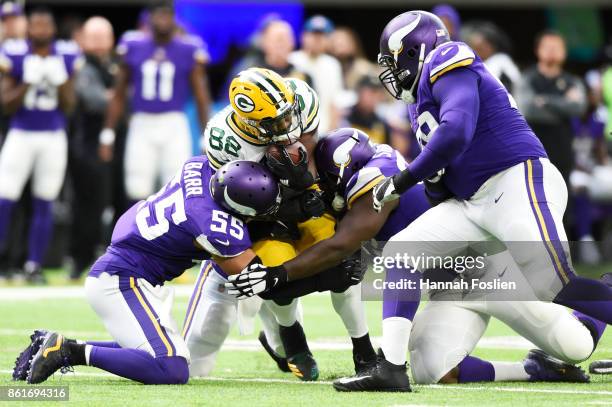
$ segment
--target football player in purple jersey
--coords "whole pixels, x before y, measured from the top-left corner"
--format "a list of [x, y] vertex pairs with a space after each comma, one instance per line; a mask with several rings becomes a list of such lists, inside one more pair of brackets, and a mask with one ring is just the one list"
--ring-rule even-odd
[[[397, 16], [388, 23], [381, 36], [379, 62], [385, 69], [380, 78], [393, 96], [409, 103], [412, 125], [423, 151], [406, 169], [381, 181], [374, 189], [373, 206], [377, 211], [421, 180], [429, 179], [438, 183], [438, 190], [446, 190], [448, 199], [429, 211], [391, 240], [418, 242], [426, 255], [443, 241], [501, 241], [506, 245], [539, 299], [554, 302], [575, 309], [578, 318], [612, 323], [612, 289], [603, 282], [578, 276], [574, 273], [562, 219], [567, 201], [567, 188], [560, 173], [549, 161], [542, 145], [517, 109], [513, 98], [465, 43], [451, 41], [441, 21], [434, 15], [421, 11], [411, 11]], [[517, 242], [531, 242], [528, 249]], [[434, 253], [438, 255], [451, 255], [455, 253]]]
[[5, 241], [12, 212], [28, 179], [32, 177], [33, 208], [28, 241], [28, 254], [25, 266], [26, 277], [32, 281], [42, 281], [41, 263], [52, 234], [52, 203], [57, 197], [63, 183], [67, 160], [67, 146], [65, 113], [73, 109], [75, 101], [73, 77], [80, 61], [78, 46], [74, 42], [54, 40], [56, 28], [53, 16], [47, 9], [39, 8], [32, 11], [29, 16], [28, 40], [10, 39], [3, 42], [0, 57], [0, 69], [4, 73], [1, 84], [2, 90], [1, 100], [4, 112], [10, 116], [9, 132], [0, 154], [0, 245]]
[[[417, 383], [468, 382], [493, 380], [570, 381], [589, 381], [583, 371], [571, 364], [588, 358], [596, 344], [587, 325], [576, 319], [559, 305], [534, 301], [521, 302], [487, 301], [430, 301], [412, 322], [420, 301], [419, 274], [395, 268], [386, 270], [385, 283], [395, 283], [408, 279], [417, 283], [414, 289], [383, 289], [383, 339], [378, 361], [374, 369], [334, 382], [334, 388], [343, 391], [411, 391], [406, 370], [406, 356], [410, 338], [411, 369]], [[335, 235], [314, 245], [281, 266], [267, 269], [268, 275], [248, 271], [230, 277], [226, 286], [240, 298], [272, 286], [274, 295], [286, 294], [301, 295], [315, 290], [315, 281], [309, 276], [346, 258], [361, 247], [362, 242], [374, 239], [380, 242], [387, 241], [431, 208], [426, 198], [434, 199], [420, 182], [380, 212], [372, 215], [372, 188], [385, 176], [406, 168], [407, 164], [399, 153], [386, 145], [371, 145], [367, 135], [355, 129], [345, 128], [329, 133], [318, 142], [315, 152], [317, 171], [328, 203], [332, 202], [339, 219]], [[548, 352], [564, 360], [555, 360], [542, 351], [532, 351], [523, 362], [490, 362], [469, 356], [484, 331], [489, 316], [496, 317]], [[487, 269], [496, 272], [499, 265], [504, 269], [508, 256], [501, 254], [488, 260]], [[373, 247], [374, 255], [390, 256]], [[321, 279], [334, 278], [333, 274], [325, 272]], [[280, 281], [291, 280], [286, 285], [274, 283], [274, 278]]]
[[204, 269], [227, 276], [261, 263], [251, 248], [251, 242], [244, 219], [273, 214], [280, 204], [280, 187], [271, 172], [261, 164], [245, 161], [235, 161], [224, 166], [214, 173], [205, 157], [199, 156], [185, 162], [180, 172], [157, 193], [131, 207], [118, 221], [114, 229], [111, 243], [106, 252], [92, 267], [85, 284], [86, 297], [115, 341], [109, 342], [90, 341], [86, 342], [69, 339], [56, 332], [44, 332], [33, 335], [34, 341], [29, 347], [37, 350], [28, 369], [28, 361], [18, 360], [15, 371], [17, 377], [30, 383], [41, 383], [57, 370], [63, 371], [77, 365], [90, 365], [145, 384], [182, 384], [187, 382], [189, 375], [189, 350], [172, 317], [173, 289], [163, 284], [180, 275], [197, 261], [214, 258], [214, 262], [205, 262]]
[[172, 2], [160, 1], [152, 7], [150, 15], [151, 32], [131, 31], [123, 35], [116, 49], [121, 61], [113, 97], [109, 105], [104, 128], [100, 134], [100, 156], [105, 161], [112, 159], [112, 147], [115, 137], [114, 128], [128, 107], [131, 112], [128, 129], [125, 157], [125, 186], [128, 197], [133, 200], [143, 199], [152, 194], [159, 179], [164, 184], [177, 172], [184, 161], [192, 155], [192, 146], [189, 126], [184, 110], [190, 96], [194, 96], [201, 125], [207, 123], [209, 102], [204, 66], [208, 58], [202, 40], [196, 36], [178, 34]]

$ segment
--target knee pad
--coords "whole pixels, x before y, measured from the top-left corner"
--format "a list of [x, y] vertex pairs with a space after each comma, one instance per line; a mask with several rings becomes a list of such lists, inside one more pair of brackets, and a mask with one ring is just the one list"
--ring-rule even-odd
[[157, 358], [156, 360], [161, 370], [165, 373], [163, 378], [160, 378], [160, 383], [154, 383], [157, 384], [187, 384], [189, 377], [189, 368], [186, 358], [174, 356], [175, 357], [167, 357]]

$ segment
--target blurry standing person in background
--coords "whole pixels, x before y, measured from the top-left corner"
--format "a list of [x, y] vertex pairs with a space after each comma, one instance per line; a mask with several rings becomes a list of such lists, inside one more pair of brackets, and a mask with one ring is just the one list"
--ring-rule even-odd
[[541, 141], [551, 161], [559, 170], [567, 183], [574, 163], [572, 144], [573, 137], [572, 120], [582, 115], [586, 108], [586, 98], [581, 79], [563, 70], [563, 66], [566, 59], [566, 46], [563, 37], [555, 31], [545, 31], [536, 37], [535, 46], [537, 64], [525, 72], [517, 92], [517, 100], [521, 111], [534, 132]]
[[78, 46], [72, 42], [54, 41], [56, 29], [54, 19], [50, 11], [41, 8], [31, 12], [28, 23], [29, 41], [10, 40], [3, 43], [0, 65], [3, 71], [1, 98], [4, 112], [11, 115], [10, 129], [0, 155], [0, 242], [4, 241], [13, 210], [29, 177], [32, 176], [32, 217], [30, 225], [27, 260], [24, 266], [26, 277], [32, 281], [42, 281], [41, 263], [52, 234], [52, 202], [57, 198], [64, 180], [67, 158], [66, 121], [65, 114], [73, 109], [75, 100], [72, 77], [80, 60], [78, 56]]
[[340, 63], [330, 55], [326, 54], [329, 46], [329, 37], [334, 28], [333, 23], [327, 18], [321, 15], [315, 15], [307, 20], [304, 26], [302, 36], [302, 49], [291, 54], [289, 60], [299, 69], [309, 74], [313, 80], [313, 87], [319, 96], [320, 106], [319, 114], [320, 118], [319, 132], [322, 133], [336, 127], [332, 120], [335, 116], [334, 99], [337, 94], [343, 90], [342, 73]]
[[368, 134], [372, 142], [382, 144], [388, 144], [395, 148], [399, 148], [400, 152], [408, 150], [408, 141], [404, 138], [394, 133], [391, 127], [382, 116], [377, 113], [376, 109], [386, 98], [386, 93], [382, 87], [381, 83], [377, 77], [372, 75], [366, 75], [361, 78], [356, 85], [357, 101], [355, 105], [351, 108], [340, 127], [349, 127], [356, 128]]
[[2, 40], [11, 39], [24, 39], [27, 35], [27, 19], [23, 13], [23, 7], [19, 4], [15, 2], [5, 2], [0, 7], [0, 18], [2, 25]]
[[352, 29], [348, 27], [338, 27], [332, 33], [330, 39], [330, 53], [339, 61], [341, 65], [345, 88], [349, 90], [356, 90], [360, 80], [365, 76], [377, 74], [379, 70], [377, 66], [369, 61], [365, 58], [361, 42], [356, 32]]
[[156, 184], [168, 182], [192, 154], [192, 144], [190, 130], [184, 109], [191, 92], [195, 97], [200, 123], [206, 124], [209, 104], [204, 66], [207, 56], [201, 41], [196, 41], [192, 36], [177, 36], [174, 10], [169, 0], [155, 3], [150, 12], [151, 34], [133, 30], [125, 34], [117, 48], [121, 61], [113, 97], [108, 107], [104, 128], [100, 134], [100, 155], [103, 161], [111, 161], [115, 136], [115, 129], [126, 108], [130, 106], [132, 114], [129, 123], [125, 154], [125, 185], [128, 198], [134, 201], [144, 199], [155, 192]]
[[106, 110], [113, 94], [114, 74], [118, 68], [111, 56], [114, 43], [113, 28], [109, 21], [101, 17], [92, 17], [85, 22], [82, 29], [82, 45], [85, 56], [85, 64], [76, 77], [75, 89], [78, 103], [73, 122], [73, 133], [69, 147], [69, 166], [73, 187], [72, 212], [73, 216], [70, 246], [70, 255], [73, 261], [70, 277], [75, 280], [96, 258], [95, 250], [101, 239], [102, 214], [104, 207], [109, 201], [109, 167], [98, 158], [98, 137], [103, 127]]
[[451, 41], [461, 41], [461, 37], [460, 33], [461, 29], [461, 20], [460, 16], [458, 12], [453, 6], [446, 4], [443, 4], [436, 6], [432, 9], [432, 13], [439, 17], [441, 19], [450, 35]]
[[466, 41], [470, 47], [474, 50], [483, 61], [490, 72], [497, 78], [498, 78], [510, 93], [514, 94], [517, 85], [521, 78], [521, 74], [518, 68], [508, 53], [510, 48], [510, 42], [507, 36], [502, 32], [500, 28], [489, 22], [482, 22], [474, 26], [466, 36]]
[[593, 216], [597, 203], [593, 200], [600, 200], [609, 202], [612, 198], [612, 169], [606, 166], [609, 160], [604, 136], [607, 116], [606, 108], [602, 104], [601, 89], [601, 75], [596, 69], [587, 73], [585, 80], [588, 87], [588, 106], [582, 117], [576, 118], [572, 121], [575, 138], [573, 144], [575, 155], [575, 168], [570, 175], [570, 182], [574, 213], [574, 228], [577, 240], [581, 241], [578, 253], [578, 261], [591, 265], [598, 264], [601, 260], [601, 256], [593, 235]]
[[310, 76], [304, 72], [297, 69], [289, 60], [289, 56], [295, 47], [295, 40], [293, 31], [290, 25], [286, 21], [279, 19], [272, 19], [264, 25], [260, 33], [259, 42], [260, 42], [261, 54], [245, 61], [246, 68], [253, 67], [261, 67], [272, 70], [284, 77], [296, 78], [304, 81], [312, 86], [312, 80]]

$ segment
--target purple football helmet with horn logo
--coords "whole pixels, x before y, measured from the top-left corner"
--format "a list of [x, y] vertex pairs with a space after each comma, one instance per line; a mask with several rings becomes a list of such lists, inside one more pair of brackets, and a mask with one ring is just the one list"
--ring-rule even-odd
[[272, 214], [278, 209], [281, 201], [280, 189], [276, 178], [265, 166], [259, 163], [248, 161], [232, 161], [219, 168], [210, 181], [210, 191], [215, 202], [232, 213], [248, 217], [254, 217]]
[[393, 97], [411, 104], [416, 101], [416, 93], [425, 58], [433, 49], [446, 42], [450, 41], [450, 36], [443, 23], [438, 17], [431, 13], [418, 10], [403, 13], [392, 19], [385, 27], [380, 39], [380, 52], [378, 58], [379, 65], [386, 69], [378, 76], [385, 87]]
[[368, 135], [361, 131], [353, 128], [341, 128], [331, 132], [324, 136], [318, 141], [315, 151], [315, 160], [320, 186], [328, 198], [328, 203], [333, 198], [331, 202], [332, 208], [339, 212], [344, 208], [344, 202], [343, 195], [347, 184], [353, 175], [365, 166], [374, 155], [376, 151], [369, 139]]

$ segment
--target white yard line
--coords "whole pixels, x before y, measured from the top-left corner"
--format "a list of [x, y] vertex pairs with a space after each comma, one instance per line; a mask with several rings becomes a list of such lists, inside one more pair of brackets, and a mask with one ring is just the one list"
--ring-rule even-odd
[[[530, 342], [521, 337], [501, 336], [494, 337], [485, 337], [480, 340], [479, 345], [480, 348], [494, 349], [530, 349], [534, 347]], [[321, 338], [309, 340], [309, 347], [314, 350], [330, 350], [328, 351], [352, 350], [352, 343], [346, 338]], [[231, 338], [226, 340], [223, 346], [223, 350], [258, 352], [263, 350], [258, 340], [254, 339], [233, 339]], [[108, 334], [102, 331], [87, 331], [72, 330], [61, 332], [67, 337], [72, 337], [85, 340], [90, 339], [106, 339], [111, 340]], [[22, 336], [26, 339], [34, 329], [0, 329], [0, 336]], [[377, 343], [381, 343], [381, 337], [372, 337], [373, 341]]]
[[[598, 390], [575, 390], [555, 389], [537, 388], [521, 387], [479, 386], [475, 387], [471, 386], [449, 385], [418, 385], [412, 384], [412, 388], [427, 390], [431, 389], [436, 390], [441, 390], [448, 389], [464, 391], [494, 391], [511, 392], [534, 393], [565, 394], [612, 396], [612, 391]], [[254, 378], [234, 378], [212, 377], [204, 378], [192, 378], [191, 381], [199, 382], [200, 381], [232, 382], [251, 383], [275, 383], [286, 384], [309, 385], [331, 385], [333, 381], [302, 382], [296, 379]], [[86, 377], [118, 377], [112, 374], [103, 372], [74, 372], [66, 374]], [[7, 374], [11, 374], [13, 370], [0, 370], [0, 373]]]
[[[0, 288], [0, 302], [5, 301], [33, 301], [41, 299], [64, 299], [85, 298], [85, 291], [83, 286], [45, 286], [43, 287], [4, 287]], [[173, 284], [171, 285], [175, 290], [175, 297], [189, 298], [193, 289], [193, 284]]]

